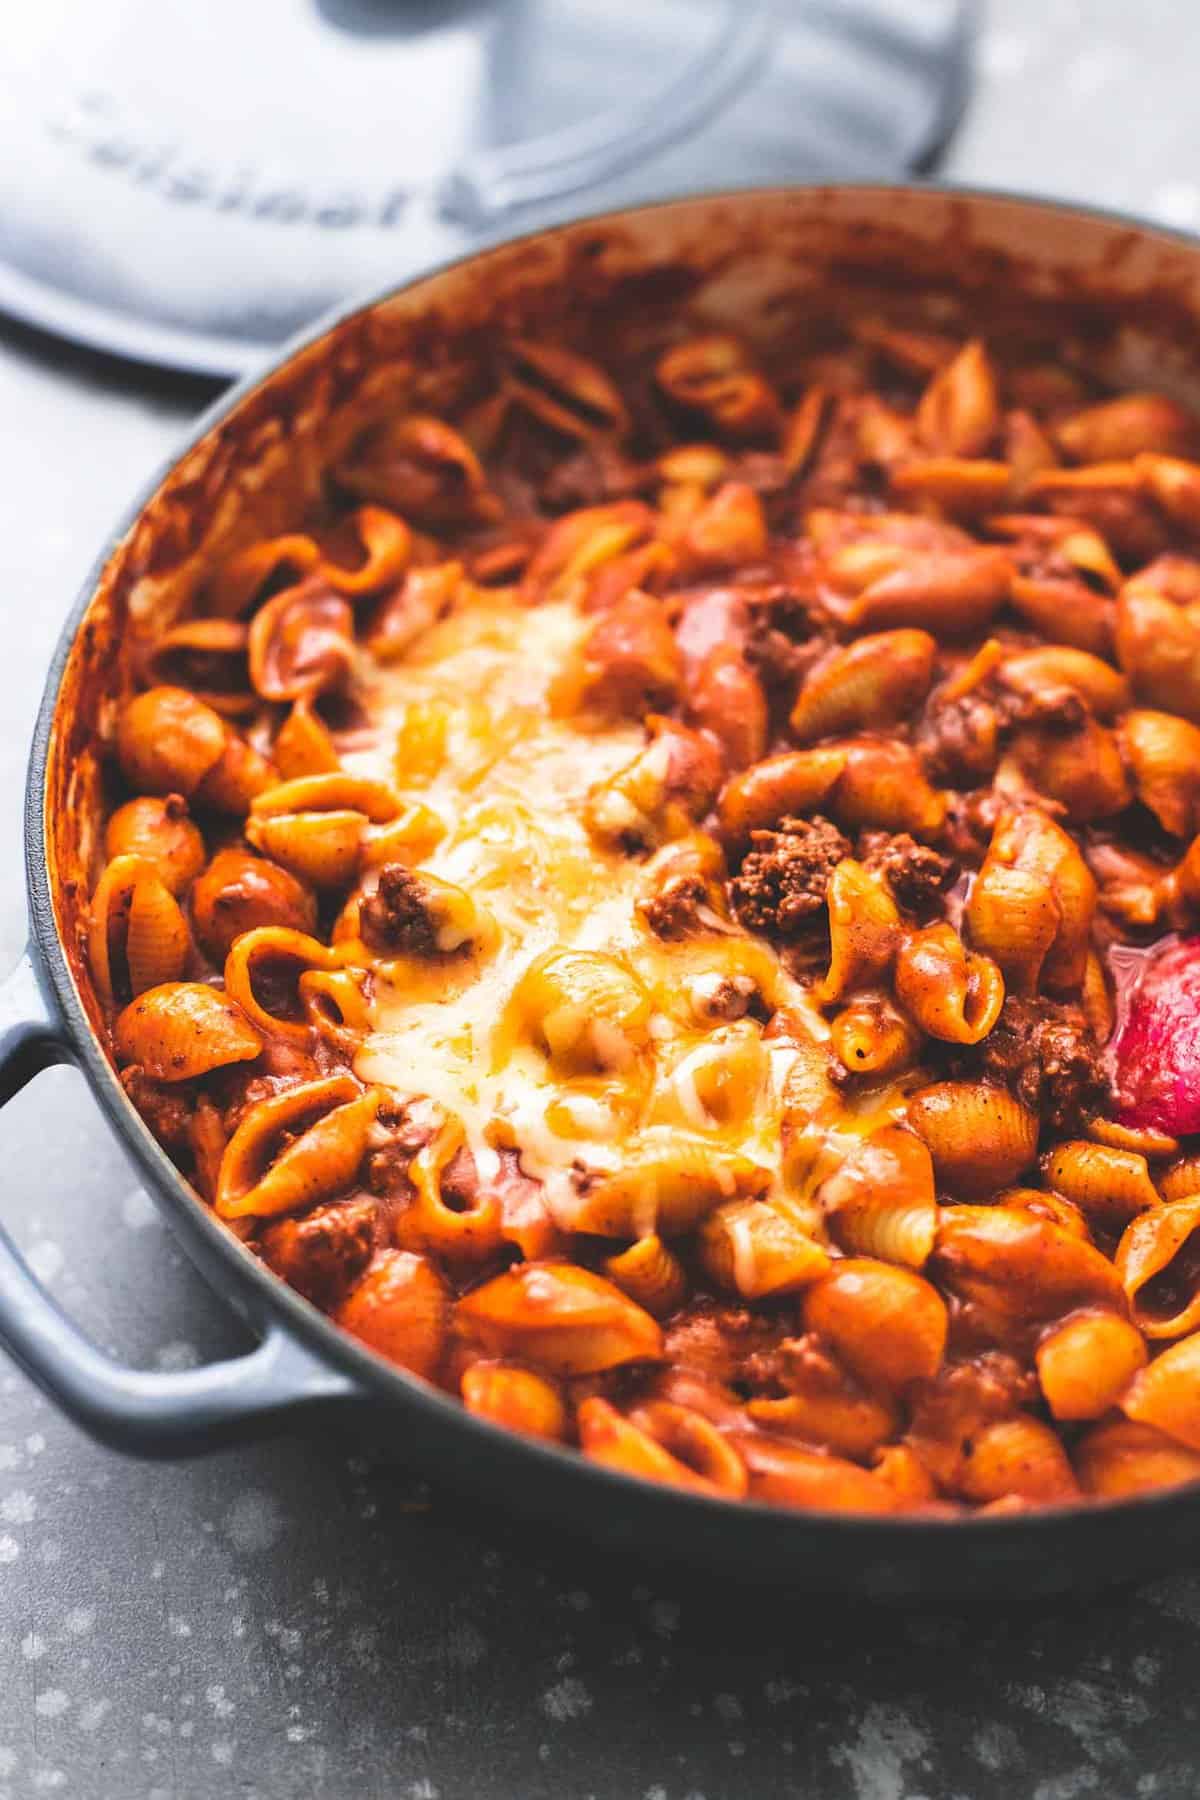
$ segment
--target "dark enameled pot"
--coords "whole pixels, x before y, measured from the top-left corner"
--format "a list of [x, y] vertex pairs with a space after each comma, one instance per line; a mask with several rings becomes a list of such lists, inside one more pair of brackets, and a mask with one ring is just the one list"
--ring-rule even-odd
[[1200, 400], [1200, 245], [1127, 220], [1000, 196], [901, 187], [742, 191], [677, 201], [555, 228], [485, 252], [387, 295], [319, 330], [262, 376], [232, 391], [200, 422], [187, 449], [122, 520], [67, 622], [48, 681], [30, 760], [25, 828], [32, 948], [0, 996], [0, 1101], [52, 1061], [80, 1066], [145, 1182], [200, 1269], [262, 1339], [250, 1356], [184, 1372], [132, 1372], [86, 1342], [0, 1233], [0, 1339], [61, 1408], [104, 1442], [138, 1455], [182, 1455], [333, 1416], [431, 1476], [594, 1542], [649, 1558], [681, 1558], [700, 1571], [880, 1597], [1035, 1594], [1132, 1574], [1187, 1557], [1200, 1538], [1200, 1487], [1119, 1504], [950, 1522], [802, 1513], [713, 1500], [627, 1479], [564, 1451], [503, 1432], [365, 1350], [275, 1277], [196, 1200], [125, 1096], [98, 1033], [100, 1018], [79, 946], [103, 798], [103, 744], [117, 699], [128, 689], [132, 646], [184, 606], [205, 558], [294, 521], [347, 439], [399, 399], [422, 410], [451, 410], [498, 333], [556, 336], [602, 348], [616, 319], [684, 316], [765, 339], [806, 330], [813, 317], [927, 295], [930, 318], [984, 330], [997, 311], [1047, 312], [1103, 374]]

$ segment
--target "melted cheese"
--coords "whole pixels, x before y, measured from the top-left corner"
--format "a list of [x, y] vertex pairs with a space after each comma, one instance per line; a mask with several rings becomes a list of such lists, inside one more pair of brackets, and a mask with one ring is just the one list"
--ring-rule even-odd
[[[593, 842], [581, 818], [586, 791], [627, 763], [647, 741], [642, 725], [557, 718], [549, 691], [590, 624], [570, 601], [529, 609], [505, 595], [483, 592], [427, 632], [400, 663], [370, 671], [366, 700], [372, 727], [372, 745], [343, 759], [354, 772], [384, 777], [439, 816], [446, 835], [416, 867], [464, 889], [495, 925], [489, 945], [478, 953], [388, 965], [376, 975], [373, 1028], [356, 1061], [357, 1074], [409, 1098], [426, 1097], [460, 1118], [482, 1171], [494, 1166], [496, 1145], [516, 1147], [527, 1172], [541, 1178], [560, 1224], [572, 1224], [580, 1170], [619, 1170], [638, 1144], [663, 1141], [665, 1127], [752, 1159], [777, 1192], [784, 1184], [781, 1147], [785, 1082], [796, 1083], [826, 1028], [770, 951], [760, 948], [776, 993], [808, 1021], [812, 1041], [762, 1040], [760, 1025], [748, 1020], [716, 1028], [704, 1021], [705, 1003], [729, 968], [728, 940], [717, 936], [665, 943], [647, 929], [636, 908], [647, 887], [643, 862]], [[652, 999], [646, 1041], [624, 1067], [615, 1042], [607, 1073], [563, 1076], [533, 1040], [506, 1027], [515, 988], [536, 958], [555, 950], [603, 951], [634, 972]], [[814, 1061], [810, 1084], [815, 1103], [822, 1086]], [[605, 1021], [592, 1019], [592, 1035], [600, 1039]]]

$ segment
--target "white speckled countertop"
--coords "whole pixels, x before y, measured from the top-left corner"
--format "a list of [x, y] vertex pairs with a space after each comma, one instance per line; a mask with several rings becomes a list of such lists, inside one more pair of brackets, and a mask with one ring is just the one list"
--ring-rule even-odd
[[[1200, 1791], [1200, 1706], [1191, 1659], [1200, 1654], [1200, 1573], [1182, 1573], [1125, 1594], [968, 1618], [886, 1615], [776, 1595], [702, 1602], [680, 1577], [536, 1547], [503, 1522], [473, 1519], [411, 1480], [320, 1442], [286, 1441], [180, 1466], [137, 1465], [94, 1447], [0, 1362], [0, 1800], [53, 1793], [93, 1800], [192, 1800], [327, 1796], [341, 1800], [715, 1800], [783, 1796], [796, 1800], [1184, 1800]], [[955, 177], [1139, 208], [1179, 226], [1200, 225], [1200, 120], [1195, 97], [1200, 11], [1191, 0], [993, 0], [983, 40], [978, 95], [945, 165]], [[184, 382], [145, 381], [0, 325], [0, 843], [0, 962], [14, 961], [23, 940], [19, 802], [29, 730], [59, 621], [116, 508], [172, 445], [205, 392]], [[1, 1215], [45, 1281], [95, 1338], [146, 1366], [177, 1367], [239, 1349], [240, 1333], [179, 1252], [113, 1146], [80, 1079], [62, 1069], [43, 1076], [0, 1117]]]

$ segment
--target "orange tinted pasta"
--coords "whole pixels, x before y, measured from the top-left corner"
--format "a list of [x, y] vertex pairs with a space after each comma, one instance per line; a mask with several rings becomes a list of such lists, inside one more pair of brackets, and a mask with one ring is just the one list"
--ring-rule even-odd
[[1200, 1477], [1200, 1119], [1131, 1104], [1117, 1067], [1131, 984], [1161, 938], [1188, 945], [1200, 917], [1200, 429], [1171, 396], [1110, 393], [1036, 349], [863, 314], [837, 349], [773, 351], [686, 327], [639, 349], [636, 371], [555, 341], [497, 345], [492, 387], [446, 418], [399, 405], [342, 443], [323, 503], [198, 572], [195, 606], [146, 636], [111, 730], [112, 803], [93, 875], [86, 955], [126, 1090], [199, 1194], [263, 1261], [371, 1349], [499, 1427], [564, 1444], [607, 1468], [712, 1498], [873, 1513], [1021, 1508], [1144, 1491]]

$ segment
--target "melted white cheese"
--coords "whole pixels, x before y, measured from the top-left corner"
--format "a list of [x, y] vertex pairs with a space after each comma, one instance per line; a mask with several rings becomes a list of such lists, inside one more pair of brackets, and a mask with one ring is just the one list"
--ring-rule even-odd
[[[739, 1066], [722, 1088], [711, 1067], [723, 1034], [704, 1022], [703, 1003], [726, 972], [727, 953], [720, 937], [665, 943], [646, 929], [635, 904], [646, 891], [643, 863], [594, 843], [581, 818], [586, 791], [629, 761], [646, 742], [641, 725], [556, 718], [549, 691], [591, 623], [569, 601], [528, 609], [505, 594], [484, 591], [427, 632], [400, 663], [371, 670], [366, 698], [374, 744], [343, 759], [354, 772], [388, 778], [404, 797], [434, 810], [446, 831], [440, 843], [415, 866], [465, 889], [495, 924], [494, 942], [478, 953], [398, 965], [395, 981], [376, 978], [373, 1030], [358, 1055], [356, 1073], [407, 1098], [427, 1097], [462, 1119], [468, 1143], [485, 1170], [500, 1144], [519, 1148], [524, 1169], [546, 1181], [549, 1203], [562, 1224], [570, 1224], [576, 1187], [573, 1171], [618, 1169], [639, 1132], [668, 1124], [748, 1157], [768, 1172], [771, 1191], [784, 1186], [781, 1146], [785, 1083], [811, 1055], [811, 1045], [780, 1039], [757, 1045], [762, 1028], [748, 1020], [725, 1030]], [[499, 1028], [517, 983], [535, 957], [557, 949], [605, 951], [634, 971], [650, 993], [654, 1010], [635, 1068], [591, 1077], [562, 1077], [533, 1042], [511, 1044]], [[776, 993], [806, 1021], [812, 1039], [826, 1034], [823, 1023], [773, 956], [766, 952]], [[705, 1101], [705, 1071], [720, 1090], [719, 1104]]]

